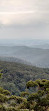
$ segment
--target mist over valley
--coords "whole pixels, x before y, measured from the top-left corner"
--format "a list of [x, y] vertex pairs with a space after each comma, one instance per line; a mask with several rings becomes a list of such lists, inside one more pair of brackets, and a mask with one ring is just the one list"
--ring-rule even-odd
[[32, 40], [28, 41], [30, 40], [26, 41], [24, 39], [22, 43], [22, 41], [18, 41], [14, 40], [11, 42], [11, 39], [10, 41], [9, 39], [7, 43], [7, 40], [2, 42], [0, 40], [0, 60], [5, 61], [18, 62], [30, 65], [30, 64], [34, 66], [43, 67], [47, 67], [45, 68], [49, 67], [49, 41], [47, 40], [34, 40], [30, 41]]

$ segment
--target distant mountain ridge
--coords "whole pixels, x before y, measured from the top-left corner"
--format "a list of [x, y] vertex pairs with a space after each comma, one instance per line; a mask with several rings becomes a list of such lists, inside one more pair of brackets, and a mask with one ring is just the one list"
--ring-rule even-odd
[[27, 46], [37, 48], [47, 48], [45, 49], [49, 48], [49, 38], [48, 40], [46, 39], [42, 39], [44, 40], [40, 39], [25, 39], [27, 40], [23, 39], [24, 40], [20, 39], [19, 40], [13, 39], [0, 39], [0, 46]]
[[[20, 61], [22, 64], [23, 62], [26, 63], [31, 64], [35, 66], [42, 67], [49, 67], [49, 49], [47, 49], [35, 48], [24, 46], [0, 46], [0, 61], [2, 56], [3, 59], [1, 60], [4, 60], [9, 61], [11, 58], [12, 62], [15, 62]], [[6, 58], [6, 59], [5, 60], [5, 58]], [[12, 58], [13, 58], [13, 59], [12, 60]]]

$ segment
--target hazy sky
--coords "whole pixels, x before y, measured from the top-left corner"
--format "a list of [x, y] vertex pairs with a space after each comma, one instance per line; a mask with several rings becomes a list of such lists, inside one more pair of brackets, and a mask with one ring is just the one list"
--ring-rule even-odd
[[49, 39], [49, 0], [0, 0], [0, 39], [4, 38], [8, 39], [6, 38], [11, 39]]

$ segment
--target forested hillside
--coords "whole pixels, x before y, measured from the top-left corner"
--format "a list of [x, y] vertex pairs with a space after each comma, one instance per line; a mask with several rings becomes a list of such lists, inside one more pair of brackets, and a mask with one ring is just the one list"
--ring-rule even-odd
[[4, 62], [0, 61], [0, 111], [49, 111], [49, 79], [48, 81], [49, 77], [49, 70], [47, 67], [47, 69], [35, 67], [18, 63], [6, 62]]
[[[43, 79], [41, 80], [39, 79], [35, 81], [28, 81], [26, 84], [26, 86], [28, 90], [25, 92], [21, 92], [20, 96], [15, 96], [11, 95], [9, 91], [8, 90], [4, 90], [4, 89], [0, 87], [0, 111], [49, 111], [49, 80]], [[29, 93], [29, 88], [32, 88], [30, 87], [35, 88], [35, 92]]]
[[13, 94], [18, 95], [20, 95], [20, 92], [25, 91], [26, 87], [26, 82], [30, 80], [34, 80], [33, 81], [40, 78], [41, 79], [49, 79], [49, 68], [43, 69], [45, 68], [40, 68], [33, 66], [29, 65], [31, 66], [22, 64], [21, 63], [7, 62], [0, 61], [0, 69], [2, 74], [3, 72], [2, 77], [0, 81], [0, 86], [1, 86], [5, 89], [10, 91], [11, 93], [11, 94], [15, 95]]

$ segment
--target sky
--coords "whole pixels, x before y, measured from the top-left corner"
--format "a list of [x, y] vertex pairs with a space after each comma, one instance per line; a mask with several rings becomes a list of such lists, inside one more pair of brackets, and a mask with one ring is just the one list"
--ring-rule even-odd
[[49, 0], [0, 0], [0, 39], [49, 39]]

